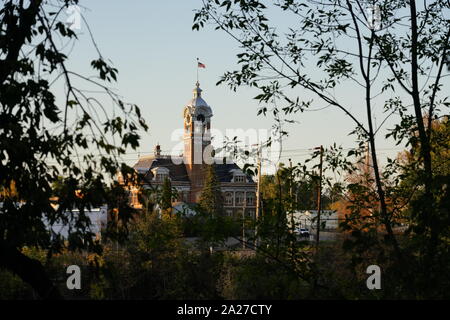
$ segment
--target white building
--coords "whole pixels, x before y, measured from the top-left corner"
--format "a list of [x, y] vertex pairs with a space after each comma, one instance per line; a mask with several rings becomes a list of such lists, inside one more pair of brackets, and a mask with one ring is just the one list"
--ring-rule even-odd
[[[105, 204], [104, 206], [85, 211], [85, 215], [90, 219], [91, 224], [90, 231], [96, 235], [96, 238], [101, 239], [101, 233], [102, 229], [106, 228], [107, 222], [107, 207]], [[58, 221], [51, 226], [47, 224], [49, 229], [51, 229], [52, 233], [60, 235], [64, 238], [68, 237], [69, 228], [74, 225], [74, 221], [67, 224], [63, 224], [62, 221]], [[73, 210], [73, 215], [75, 216], [79, 214], [79, 210]], [[69, 215], [71, 213], [66, 213]]]
[[[305, 228], [311, 231], [316, 229], [317, 225], [317, 210], [302, 210], [294, 213], [294, 223], [297, 228]], [[339, 224], [338, 218], [337, 211], [329, 210], [321, 210], [320, 221], [322, 226], [324, 226], [323, 230], [335, 230], [338, 228]], [[287, 218], [288, 220], [288, 225], [291, 226], [291, 218], [289, 214]]]

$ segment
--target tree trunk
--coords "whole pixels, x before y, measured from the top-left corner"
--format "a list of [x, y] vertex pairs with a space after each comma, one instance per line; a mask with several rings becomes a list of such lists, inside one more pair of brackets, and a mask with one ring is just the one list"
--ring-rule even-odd
[[0, 267], [3, 267], [19, 276], [23, 281], [31, 285], [31, 286], [39, 295], [43, 299], [59, 300], [63, 298], [46, 273], [44, 268], [39, 261], [28, 257], [20, 252], [17, 248], [8, 246], [2, 242], [0, 242]]
[[[435, 210], [435, 201], [432, 189], [433, 180], [431, 150], [431, 126], [429, 129], [430, 136], [427, 135], [423, 118], [421, 105], [418, 78], [418, 72], [419, 68], [417, 51], [418, 37], [417, 12], [416, 7], [415, 0], [410, 0], [411, 27], [411, 66], [412, 88], [412, 95], [417, 126], [420, 144], [420, 155], [422, 159], [423, 165], [424, 197], [419, 209], [419, 222], [425, 226], [424, 232], [427, 233], [429, 231], [430, 238], [426, 248], [422, 267], [425, 272], [427, 272], [434, 267], [434, 260], [439, 240], [439, 236], [438, 232], [439, 224]], [[430, 278], [431, 288], [433, 285], [433, 279]]]

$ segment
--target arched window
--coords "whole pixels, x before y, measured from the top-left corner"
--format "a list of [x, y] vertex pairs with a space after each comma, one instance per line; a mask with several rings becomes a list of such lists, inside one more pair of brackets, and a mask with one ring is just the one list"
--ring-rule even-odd
[[255, 192], [247, 192], [246, 195], [247, 195], [246, 199], [248, 207], [249, 206], [255, 206]]
[[204, 122], [205, 120], [205, 116], [203, 114], [199, 114], [197, 117], [197, 121]]
[[225, 192], [224, 195], [224, 202], [226, 206], [232, 206], [233, 204], [233, 193], [231, 192]]
[[235, 204], [236, 206], [241, 205], [243, 205], [244, 201], [244, 192], [236, 192], [235, 195]]

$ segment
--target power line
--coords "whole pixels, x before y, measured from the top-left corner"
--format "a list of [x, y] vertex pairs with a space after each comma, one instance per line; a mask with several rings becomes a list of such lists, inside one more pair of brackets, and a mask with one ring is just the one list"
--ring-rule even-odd
[[[308, 155], [312, 153], [313, 149], [297, 148], [299, 149], [288, 149], [282, 150], [282, 157], [293, 155]], [[130, 158], [125, 160], [137, 160], [153, 156], [153, 151], [149, 152], [150, 151], [142, 151], [138, 152], [129, 152], [119, 155], [120, 158], [127, 155], [141, 155], [143, 156]], [[69, 158], [78, 158], [86, 156], [99, 157], [104, 156], [108, 156], [108, 154], [98, 153], [95, 154], [91, 153], [85, 153], [87, 154], [75, 155], [69, 156]], [[405, 150], [405, 148], [377, 148], [378, 151], [400, 151]], [[179, 157], [183, 154], [170, 154], [171, 150], [161, 150], [162, 154], [166, 156]], [[267, 150], [262, 153], [278, 153], [281, 151], [273, 150]], [[349, 151], [355, 148], [343, 148], [342, 151]], [[385, 153], [376, 153], [379, 154], [387, 154]], [[285, 152], [292, 152], [288, 154]]]

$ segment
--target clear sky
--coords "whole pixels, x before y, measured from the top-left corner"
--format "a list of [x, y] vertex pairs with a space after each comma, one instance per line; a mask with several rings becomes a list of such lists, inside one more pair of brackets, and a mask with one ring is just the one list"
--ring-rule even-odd
[[[123, 1], [98, 0], [94, 1], [80, 1], [83, 15], [87, 20], [98, 45], [103, 55], [111, 60], [119, 72], [118, 82], [113, 85], [126, 101], [138, 104], [150, 127], [149, 132], [143, 134], [139, 154], [142, 155], [152, 153], [155, 143], [160, 142], [163, 151], [170, 151], [178, 143], [170, 140], [172, 132], [182, 126], [182, 109], [191, 97], [196, 78], [196, 57], [208, 67], [200, 70], [200, 80], [204, 99], [209, 103], [213, 110], [212, 126], [225, 132], [226, 129], [269, 129], [274, 121], [269, 117], [257, 116], [258, 103], [252, 99], [257, 93], [245, 87], [233, 93], [226, 85], [215, 86], [221, 74], [236, 67], [237, 44], [224, 33], [207, 28], [199, 32], [191, 30], [194, 14], [193, 10], [201, 6], [201, 0], [154, 1], [144, 0]], [[299, 123], [287, 128], [290, 133], [283, 146], [284, 152], [281, 160], [285, 162], [290, 157], [296, 162], [306, 158], [306, 149], [321, 145], [327, 146], [335, 142], [346, 147], [353, 145], [353, 137], [348, 136], [354, 125], [340, 110], [329, 108], [323, 111], [306, 112], [295, 117]], [[90, 61], [97, 57], [89, 38], [87, 29], [83, 21], [78, 32], [80, 39], [71, 51], [70, 68], [85, 74], [93, 74], [89, 66]], [[348, 86], [341, 93], [357, 114], [363, 116], [362, 94], [356, 86]], [[380, 135], [377, 142], [380, 149], [380, 155], [395, 155], [400, 148], [387, 141]], [[132, 165], [139, 155], [131, 153], [124, 158]], [[376, 111], [377, 117], [382, 118], [381, 105]]]

